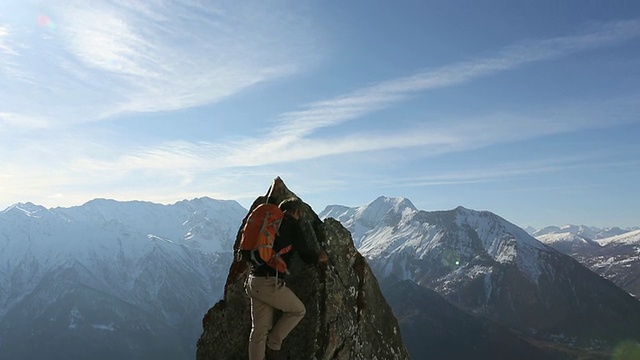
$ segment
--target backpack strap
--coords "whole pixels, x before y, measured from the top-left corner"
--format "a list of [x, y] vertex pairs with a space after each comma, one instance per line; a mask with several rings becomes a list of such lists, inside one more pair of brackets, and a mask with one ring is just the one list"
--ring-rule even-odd
[[288, 245], [281, 249], [275, 254], [278, 256], [283, 255], [289, 252], [294, 249], [293, 248], [292, 245]]
[[293, 250], [293, 249], [292, 245], [288, 245], [281, 249], [273, 255], [270, 261], [270, 262], [274, 263], [272, 267], [276, 270], [276, 273], [279, 273], [278, 266], [276, 265], [280, 264], [283, 266], [285, 275], [286, 274], [290, 274], [289, 273], [288, 267], [282, 256], [283, 255]]
[[261, 265], [263, 263], [260, 257], [261, 256], [256, 256], [256, 252], [255, 250], [251, 250], [250, 253], [250, 261], [255, 264], [257, 265]]

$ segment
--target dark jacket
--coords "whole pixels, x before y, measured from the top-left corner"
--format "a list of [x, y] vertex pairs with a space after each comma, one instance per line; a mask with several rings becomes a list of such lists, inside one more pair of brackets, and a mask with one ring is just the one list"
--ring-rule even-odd
[[[316, 252], [309, 247], [305, 240], [304, 235], [297, 220], [285, 212], [285, 214], [274, 243], [274, 250], [277, 251], [289, 245], [292, 245], [292, 251], [282, 255], [282, 259], [289, 265], [294, 253], [297, 253], [305, 263], [314, 264], [318, 262], [318, 256]], [[276, 276], [277, 271], [273, 268], [265, 264], [261, 265], [252, 264], [250, 273], [255, 276]], [[278, 277], [283, 277], [285, 274], [279, 272]]]

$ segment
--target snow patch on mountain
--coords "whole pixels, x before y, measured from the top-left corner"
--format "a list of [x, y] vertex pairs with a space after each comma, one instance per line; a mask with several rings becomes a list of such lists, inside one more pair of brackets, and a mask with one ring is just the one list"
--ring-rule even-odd
[[539, 277], [545, 270], [538, 256], [551, 250], [538, 241], [521, 228], [492, 213], [485, 211], [474, 211], [460, 206], [456, 210], [456, 225], [468, 236], [470, 231], [478, 236], [487, 252], [496, 262], [504, 264], [515, 264], [528, 278], [537, 283]]
[[112, 332], [116, 330], [113, 323], [108, 323], [110, 324], [94, 324], [93, 323], [92, 328], [99, 330], [108, 331]]
[[603, 239], [598, 241], [602, 246], [606, 246], [614, 244], [619, 245], [640, 245], [640, 230], [636, 230], [619, 235]]

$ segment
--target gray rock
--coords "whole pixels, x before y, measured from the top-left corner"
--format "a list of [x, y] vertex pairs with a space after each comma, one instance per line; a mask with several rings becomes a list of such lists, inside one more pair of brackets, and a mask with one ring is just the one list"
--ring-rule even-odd
[[[359, 360], [408, 359], [408, 353], [401, 339], [398, 323], [379, 288], [378, 283], [366, 261], [355, 248], [350, 233], [335, 219], [326, 219], [323, 223], [308, 205], [301, 221], [307, 242], [318, 249], [322, 249], [330, 256], [327, 266], [307, 266], [296, 254], [290, 268], [291, 274], [287, 278], [287, 284], [306, 305], [307, 312], [304, 318], [285, 340], [283, 347], [291, 359], [330, 359]], [[223, 298], [208, 311], [203, 320], [203, 332], [197, 344], [197, 360], [240, 360], [248, 358], [247, 350], [250, 327], [250, 302], [244, 291], [244, 283], [248, 275], [248, 268], [245, 262], [234, 260], [230, 268]], [[295, 195], [289, 191], [280, 179], [276, 178], [270, 190], [271, 197], [278, 202]], [[264, 201], [266, 197], [259, 197], [251, 208]], [[240, 235], [239, 230], [234, 249], [238, 246]]]

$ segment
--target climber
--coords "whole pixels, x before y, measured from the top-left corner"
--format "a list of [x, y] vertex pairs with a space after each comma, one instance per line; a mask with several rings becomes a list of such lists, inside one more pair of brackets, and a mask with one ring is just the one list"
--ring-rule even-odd
[[[282, 342], [304, 316], [306, 312], [304, 304], [286, 285], [284, 278], [288, 271], [280, 272], [273, 267], [264, 262], [252, 262], [249, 276], [245, 285], [245, 290], [251, 300], [251, 309], [252, 327], [249, 339], [249, 360], [277, 360], [284, 359], [281, 349]], [[307, 244], [298, 222], [300, 218], [303, 207], [302, 201], [296, 198], [290, 198], [281, 202], [278, 206], [284, 214], [273, 247], [276, 252], [291, 245], [291, 250], [281, 254], [280, 258], [288, 265], [296, 251], [305, 263], [312, 264], [326, 264], [328, 255], [323, 251], [315, 252]], [[273, 321], [275, 309], [282, 310], [282, 315], [274, 326]]]

